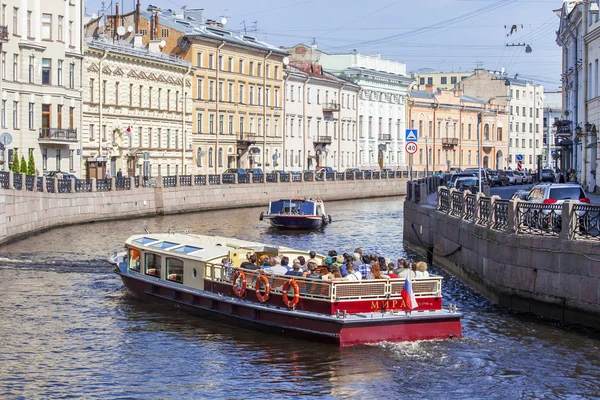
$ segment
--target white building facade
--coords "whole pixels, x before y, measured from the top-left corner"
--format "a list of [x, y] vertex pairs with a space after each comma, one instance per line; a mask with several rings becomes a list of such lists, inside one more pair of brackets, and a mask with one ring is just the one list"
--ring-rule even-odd
[[562, 115], [562, 91], [553, 92], [547, 91], [544, 94], [544, 108], [543, 123], [544, 127], [543, 148], [543, 164], [545, 168], [558, 168], [558, 154], [556, 150], [556, 136], [557, 130], [556, 121], [560, 120]]
[[320, 65], [302, 63], [288, 67], [284, 80], [286, 84], [285, 95], [285, 130], [283, 144], [283, 162], [281, 166], [286, 170], [304, 170], [324, 166], [331, 167], [339, 171], [356, 166], [357, 142], [358, 86], [323, 72]]
[[103, 178], [107, 173], [114, 176], [120, 169], [123, 176], [162, 176], [191, 174], [195, 172], [192, 144], [191, 64], [178, 58], [163, 54], [157, 49], [151, 52], [139, 42], [137, 46], [129, 43], [115, 44], [102, 40], [88, 40], [85, 55], [84, 78], [88, 85], [84, 93], [83, 142], [85, 175], [89, 178]]
[[7, 171], [14, 152], [28, 160], [29, 154], [33, 155], [37, 172], [60, 171], [80, 175], [81, 155], [81, 120], [82, 104], [81, 93], [82, 41], [81, 36], [82, 0], [57, 1], [51, 0], [45, 2], [23, 0], [3, 2], [0, 17], [0, 32], [2, 71], [0, 122], [3, 132], [9, 134], [12, 139], [10, 144], [1, 144], [5, 149], [0, 152], [5, 161], [1, 168]]

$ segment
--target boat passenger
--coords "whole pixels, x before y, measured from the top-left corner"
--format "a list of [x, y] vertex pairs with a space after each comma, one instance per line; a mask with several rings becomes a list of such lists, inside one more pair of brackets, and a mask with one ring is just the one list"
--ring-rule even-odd
[[225, 272], [225, 277], [227, 280], [231, 280], [233, 270], [231, 260], [226, 257], [221, 260], [222, 265], [226, 268], [224, 268]]
[[362, 280], [362, 274], [359, 272], [354, 270], [354, 266], [352, 262], [349, 262], [346, 267], [347, 269], [348, 274], [346, 277], [347, 280], [356, 281]]
[[380, 266], [378, 262], [376, 262], [371, 265], [371, 270], [368, 278], [366, 279], [388, 279], [388, 277], [382, 274]]
[[388, 273], [387, 275], [391, 278], [398, 278], [398, 276], [395, 272], [394, 274], [394, 264], [390, 262], [389, 264], [388, 262]]
[[342, 275], [341, 275], [339, 267], [336, 265], [332, 265], [331, 270], [332, 271], [322, 277], [323, 280], [331, 280], [342, 279]]
[[367, 279], [368, 274], [369, 274], [371, 269], [371, 265], [369, 261], [369, 256], [364, 255], [362, 259], [362, 264], [358, 265], [357, 270], [361, 273], [362, 277], [362, 279]]
[[405, 261], [406, 260], [402, 258], [397, 260], [397, 266], [394, 271], [394, 273], [398, 275], [403, 270], [403, 266]]
[[354, 253], [358, 253], [361, 258], [362, 258], [363, 253], [361, 248], [356, 248], [354, 251]]
[[427, 270], [427, 263], [422, 261], [416, 263], [417, 265], [416, 279], [417, 278], [429, 278], [429, 274]]
[[414, 271], [410, 268], [410, 264], [407, 260], [403, 260], [403, 268], [398, 275], [398, 278], [402, 279], [406, 279], [410, 276], [411, 280], [412, 279], [416, 278], [416, 275]]
[[318, 259], [316, 259], [316, 252], [314, 251], [310, 251], [309, 254], [310, 259], [307, 262], [307, 266], [308, 268], [308, 263], [312, 262], [316, 264], [314, 265], [318, 265], [320, 263]]
[[307, 271], [304, 275], [305, 278], [317, 279], [321, 279], [321, 275], [317, 271], [317, 264], [313, 262], [308, 262], [307, 267]]
[[265, 268], [265, 272], [273, 274], [278, 274], [283, 275], [287, 273], [290, 269], [288, 265], [289, 261], [289, 257], [285, 256], [281, 258], [281, 264]]
[[292, 270], [287, 271], [285, 274], [285, 275], [290, 276], [297, 276], [302, 277], [303, 275], [302, 271], [301, 270], [301, 266], [299, 262], [294, 262], [292, 268]]
[[243, 262], [240, 267], [244, 269], [254, 270], [258, 270], [259, 268], [257, 264], [256, 265], [257, 259], [256, 254], [252, 254], [248, 257], [248, 261]]
[[298, 259], [300, 266], [301, 270], [304, 272], [306, 269], [306, 260], [304, 256], [299, 256]]

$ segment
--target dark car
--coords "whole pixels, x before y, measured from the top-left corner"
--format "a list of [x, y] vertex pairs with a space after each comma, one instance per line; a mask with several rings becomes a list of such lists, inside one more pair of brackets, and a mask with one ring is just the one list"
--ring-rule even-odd
[[489, 175], [493, 186], [508, 186], [509, 180], [505, 172], [501, 170], [497, 170], [499, 171], [491, 171]]
[[551, 169], [542, 169], [541, 176], [541, 182], [554, 182], [555, 180], [555, 174], [553, 170]]
[[72, 179], [76, 180], [78, 179], [75, 175], [68, 173], [60, 171], [49, 171], [43, 174], [48, 178], [52, 178], [56, 177], [58, 173], [62, 174], [62, 179]]
[[248, 173], [245, 169], [241, 168], [231, 168], [224, 171], [223, 174], [242, 174], [244, 175]]
[[447, 182], [448, 188], [453, 188], [455, 187], [455, 183], [458, 178], [471, 177], [477, 177], [472, 173], [468, 172], [464, 172], [462, 173], [452, 174]]
[[262, 169], [260, 168], [249, 168], [244, 171], [249, 174], [251, 173], [255, 175], [262, 175], [263, 173]]
[[[484, 168], [481, 168], [481, 172], [482, 184], [486, 185], [493, 186], [493, 182], [491, 182], [491, 181], [488, 170]], [[479, 177], [479, 169], [477, 168], [470, 168], [464, 170], [463, 173], [470, 173], [477, 177]]]

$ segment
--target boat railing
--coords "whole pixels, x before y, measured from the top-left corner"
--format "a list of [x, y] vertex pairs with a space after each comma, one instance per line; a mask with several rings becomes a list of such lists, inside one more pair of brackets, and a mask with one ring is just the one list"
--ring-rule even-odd
[[[262, 270], [253, 270], [241, 269], [244, 273], [248, 290], [254, 290], [257, 277], [261, 275], [267, 276], [271, 289], [271, 294], [283, 294], [283, 284], [292, 277], [297, 282], [300, 289], [300, 297], [326, 301], [331, 302], [349, 300], [371, 300], [400, 298], [405, 279], [373, 280], [348, 281], [342, 280], [323, 280], [275, 274], [271, 274]], [[428, 278], [412, 279], [412, 287], [416, 298], [423, 297], [441, 297], [441, 288], [442, 276], [432, 276]], [[219, 282], [234, 285], [233, 278], [235, 267], [228, 267], [217, 264], [206, 263], [205, 272], [205, 280]]]

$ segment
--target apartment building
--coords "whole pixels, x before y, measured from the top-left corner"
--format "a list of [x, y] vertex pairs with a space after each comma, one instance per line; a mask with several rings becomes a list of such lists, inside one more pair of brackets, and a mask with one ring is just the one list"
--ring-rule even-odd
[[505, 168], [505, 161], [508, 145], [506, 130], [508, 123], [508, 113], [505, 106], [496, 104], [493, 99], [489, 100], [466, 95], [460, 90], [435, 90], [429, 85], [425, 91], [415, 90], [409, 92], [408, 106], [411, 129], [417, 130], [418, 142], [418, 151], [412, 158], [413, 170], [446, 171], [456, 167], [464, 169], [478, 167], [478, 156], [481, 156], [481, 166], [485, 168], [500, 169]]
[[114, 176], [120, 169], [123, 175], [164, 176], [195, 173], [192, 140], [192, 68], [190, 62], [162, 53], [157, 45], [153, 49], [143, 45], [141, 35], [137, 35], [136, 40], [113, 43], [111, 39], [87, 38], [84, 62], [84, 80], [87, 84], [84, 93], [83, 134], [83, 146], [85, 177], [103, 178], [107, 172]]
[[1, 83], [0, 124], [5, 137], [11, 137], [0, 148], [3, 159], [2, 169], [7, 170], [15, 152], [27, 159], [32, 153], [39, 173], [58, 170], [79, 176], [81, 163], [81, 114], [82, 110], [81, 85], [82, 41], [81, 35], [82, 4], [80, 0], [57, 1], [51, 0], [47, 2], [8, 1], [2, 3], [0, 11]]
[[538, 156], [542, 156], [543, 136], [543, 95], [544, 91], [543, 86], [515, 77], [509, 77], [498, 72], [476, 69], [473, 75], [465, 79], [456, 86], [466, 94], [485, 99], [494, 99], [496, 104], [507, 106], [509, 114], [508, 131], [509, 146], [505, 164], [509, 168], [518, 169], [520, 163], [521, 169], [535, 171], [541, 166], [538, 162]]
[[454, 89], [454, 86], [474, 73], [471, 71], [437, 71], [428, 68], [424, 68], [411, 73], [410, 76], [416, 82], [415, 89], [418, 90], [426, 90], [427, 85], [433, 86], [433, 90], [443, 89], [444, 90], [450, 90]]
[[296, 170], [313, 169], [318, 166], [329, 166], [339, 171], [356, 166], [357, 143], [357, 122], [359, 86], [325, 72], [320, 65], [308, 62], [291, 62], [284, 75], [285, 87], [285, 131], [283, 139], [284, 160], [281, 166], [286, 170]]

